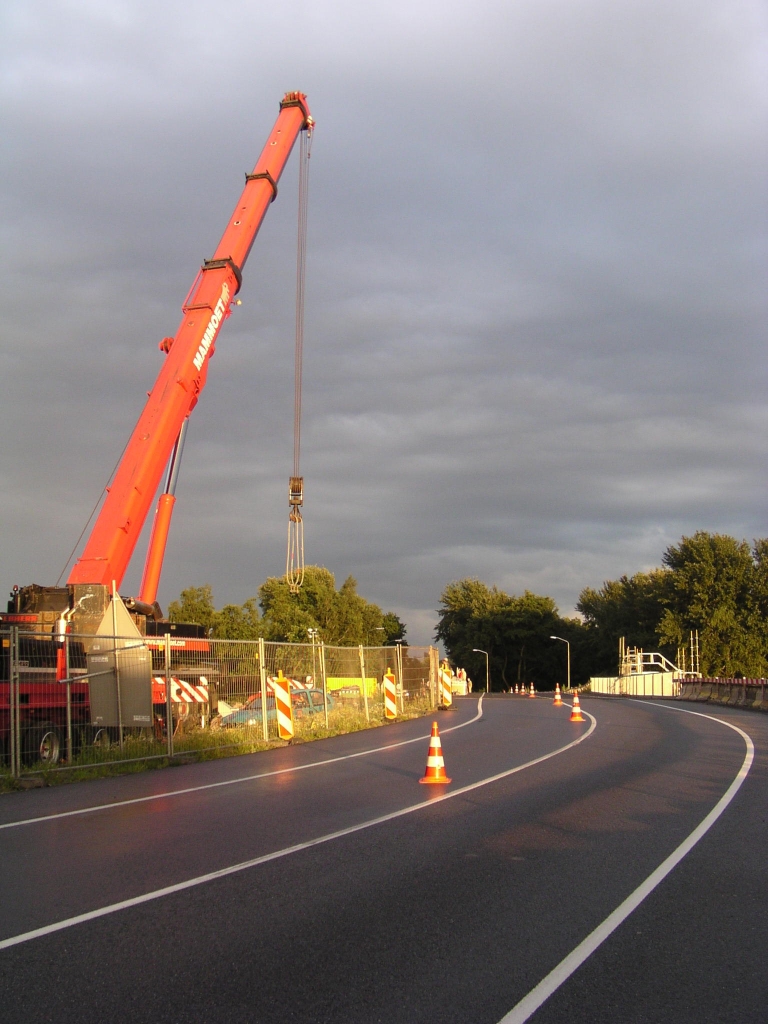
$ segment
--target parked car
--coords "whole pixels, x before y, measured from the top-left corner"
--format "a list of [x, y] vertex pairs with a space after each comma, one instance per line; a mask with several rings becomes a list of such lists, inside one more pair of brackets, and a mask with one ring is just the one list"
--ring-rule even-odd
[[[243, 707], [235, 709], [221, 717], [220, 722], [221, 726], [253, 725], [260, 724], [262, 720], [262, 705], [261, 694], [254, 694], [248, 698]], [[290, 692], [294, 718], [298, 719], [305, 716], [324, 712], [324, 699], [323, 692], [318, 689], [303, 689]], [[275, 701], [274, 694], [268, 694], [266, 702], [268, 720], [276, 718]], [[329, 694], [327, 698], [328, 710], [334, 709], [335, 704], [334, 698]]]

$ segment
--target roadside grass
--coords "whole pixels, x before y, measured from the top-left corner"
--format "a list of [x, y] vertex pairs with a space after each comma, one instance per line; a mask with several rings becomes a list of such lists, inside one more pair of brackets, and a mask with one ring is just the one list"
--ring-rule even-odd
[[[168, 757], [165, 742], [143, 735], [125, 735], [122, 752], [116, 742], [107, 748], [86, 747], [74, 757], [71, 764], [50, 768], [41, 763], [24, 766], [21, 779], [14, 779], [6, 767], [0, 768], [0, 794], [40, 786], [51, 786], [92, 779], [132, 774], [185, 764], [253, 753], [286, 746], [290, 742], [276, 738], [276, 722], [269, 721], [270, 739], [264, 742], [261, 724], [237, 726], [224, 729], [207, 727], [185, 731], [174, 737], [174, 757]], [[370, 701], [368, 721], [363, 707], [344, 705], [329, 710], [327, 728], [323, 712], [295, 719], [293, 744], [305, 743], [387, 725], [382, 702]], [[427, 697], [409, 702], [395, 721], [411, 720], [429, 714], [432, 709]]]

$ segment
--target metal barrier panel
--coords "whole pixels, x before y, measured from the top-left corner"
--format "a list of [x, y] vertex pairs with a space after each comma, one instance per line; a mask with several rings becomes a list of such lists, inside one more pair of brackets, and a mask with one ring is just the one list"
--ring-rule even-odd
[[153, 727], [151, 655], [146, 645], [135, 638], [67, 636], [58, 643], [50, 632], [36, 633], [13, 629], [2, 634], [2, 660], [0, 664], [0, 746], [3, 762], [13, 775], [76, 768], [103, 761], [142, 758], [158, 754]]
[[289, 684], [296, 736], [301, 739], [355, 730], [384, 721], [383, 678], [388, 669], [394, 674], [399, 713], [423, 713], [434, 705], [437, 649], [404, 647], [328, 647], [320, 642], [301, 644], [197, 638], [157, 637], [66, 636], [60, 644], [49, 632], [36, 634], [13, 627], [0, 630], [0, 762], [3, 772], [14, 775], [83, 769], [96, 765], [177, 756], [185, 753], [250, 752], [278, 739], [273, 682], [281, 675]]

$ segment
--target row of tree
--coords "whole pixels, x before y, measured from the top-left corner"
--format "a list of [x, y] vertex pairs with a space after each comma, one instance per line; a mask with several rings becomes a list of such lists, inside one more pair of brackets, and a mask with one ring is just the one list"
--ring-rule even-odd
[[310, 630], [317, 630], [317, 639], [331, 645], [349, 646], [354, 645], [381, 646], [405, 640], [405, 626], [395, 613], [384, 611], [358, 594], [356, 581], [350, 575], [337, 590], [334, 575], [323, 567], [307, 566], [303, 585], [297, 594], [291, 593], [285, 578], [268, 578], [259, 589], [257, 597], [250, 598], [241, 605], [228, 604], [217, 611], [211, 585], [183, 589], [179, 600], [171, 602], [168, 610], [170, 621], [193, 622], [204, 626], [212, 636], [229, 639], [264, 639], [276, 641], [308, 642]]
[[700, 531], [665, 550], [660, 568], [607, 582], [599, 589], [585, 588], [576, 606], [583, 619], [561, 617], [553, 599], [526, 592], [518, 598], [472, 578], [450, 583], [443, 591], [436, 635], [452, 661], [467, 668], [478, 686], [485, 682], [486, 658], [474, 649], [488, 652], [492, 688], [498, 689], [533, 680], [542, 688], [551, 688], [566, 677], [566, 647], [552, 636], [569, 642], [573, 683], [584, 683], [592, 675], [615, 675], [618, 670], [618, 641], [623, 636], [627, 645], [663, 653], [674, 662], [689, 645], [691, 632], [698, 632], [701, 672], [707, 675], [763, 677], [768, 671], [768, 539], [757, 540], [752, 547], [729, 536]]

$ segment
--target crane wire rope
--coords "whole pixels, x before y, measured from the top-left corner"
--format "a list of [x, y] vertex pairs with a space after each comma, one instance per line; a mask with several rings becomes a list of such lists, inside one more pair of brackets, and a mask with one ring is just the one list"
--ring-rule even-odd
[[108, 478], [106, 483], [102, 489], [92, 510], [60, 573], [55, 585], [57, 588], [60, 582], [79, 546], [81, 541], [93, 518], [118, 468], [128, 446], [130, 437], [124, 447]]
[[311, 154], [312, 126], [311, 122], [300, 136], [296, 297], [294, 396], [294, 424], [293, 473], [289, 482], [289, 511], [286, 565], [286, 579], [291, 593], [298, 593], [304, 581], [304, 548], [303, 521], [301, 509], [303, 502], [303, 479], [300, 474], [301, 426], [303, 360], [307, 232], [309, 160]]

